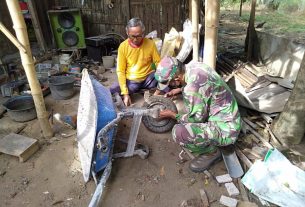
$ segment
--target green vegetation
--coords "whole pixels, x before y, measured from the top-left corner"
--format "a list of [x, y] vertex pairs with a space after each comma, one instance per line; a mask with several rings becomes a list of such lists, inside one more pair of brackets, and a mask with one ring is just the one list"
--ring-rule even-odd
[[[270, 9], [280, 11], [285, 13], [296, 12], [305, 12], [305, 0], [256, 0], [258, 6], [259, 5], [264, 5]], [[235, 5], [240, 4], [240, 0], [221, 0], [221, 6], [224, 7], [237, 6]], [[248, 3], [252, 2], [250, 1], [252, 0], [243, 0], [243, 2]]]
[[[286, 33], [292, 33], [305, 32], [305, 20], [304, 16], [303, 18], [299, 16], [293, 15], [288, 15], [284, 13], [275, 11], [259, 12], [260, 11], [256, 12], [256, 20], [255, 18], [256, 23], [260, 23], [265, 22], [267, 23], [264, 25], [265, 30], [272, 30], [277, 33], [279, 32], [281, 33], [285, 32]], [[249, 11], [245, 11], [242, 16], [241, 19], [246, 22], [248, 22], [250, 15]]]
[[[222, 7], [227, 7], [234, 6], [238, 4], [239, 5], [240, 4], [240, 0], [220, 0], [220, 3]], [[251, 0], [243, 0], [243, 2], [246, 2]]]
[[305, 0], [267, 0], [266, 2], [269, 7], [269, 8], [273, 8], [279, 11], [286, 12], [284, 13], [293, 12], [303, 12], [305, 9]]

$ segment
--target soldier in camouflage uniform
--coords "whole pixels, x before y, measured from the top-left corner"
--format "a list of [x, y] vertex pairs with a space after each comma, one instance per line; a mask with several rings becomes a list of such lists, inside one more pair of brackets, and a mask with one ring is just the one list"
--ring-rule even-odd
[[171, 57], [164, 57], [159, 64], [155, 74], [155, 79], [159, 82], [158, 89], [162, 90], [170, 85], [181, 85], [184, 87], [173, 89], [165, 95], [172, 96], [182, 92], [187, 114], [181, 114], [168, 110], [160, 111], [160, 118], [172, 118], [177, 120], [178, 124], [175, 125], [172, 131], [173, 138], [176, 142], [190, 150], [191, 152], [200, 155], [190, 162], [190, 169], [195, 172], [201, 172], [207, 169], [216, 161], [221, 159], [221, 153], [217, 146], [226, 146], [234, 143], [238, 137], [241, 126], [240, 116], [237, 103], [229, 87], [215, 71], [203, 63], [191, 63], [186, 66], [185, 73], [177, 63], [176, 59]]

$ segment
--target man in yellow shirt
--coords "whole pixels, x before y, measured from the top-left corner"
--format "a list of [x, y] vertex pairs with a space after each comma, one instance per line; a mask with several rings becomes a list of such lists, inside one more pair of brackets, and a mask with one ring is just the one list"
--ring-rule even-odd
[[157, 82], [154, 77], [154, 70], [152, 66], [153, 64], [156, 65], [160, 62], [160, 57], [154, 42], [151, 40], [144, 37], [145, 26], [139, 18], [131, 18], [126, 27], [126, 32], [128, 36], [128, 39], [121, 43], [118, 50], [117, 69], [118, 82], [114, 83], [110, 88], [111, 94], [119, 93], [123, 96], [123, 100], [126, 106], [131, 105], [131, 99], [129, 95], [138, 91], [141, 89], [149, 89], [157, 87]]

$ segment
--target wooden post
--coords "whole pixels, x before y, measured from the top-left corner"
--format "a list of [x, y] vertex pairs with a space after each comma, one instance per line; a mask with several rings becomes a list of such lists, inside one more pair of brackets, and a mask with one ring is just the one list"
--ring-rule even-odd
[[198, 62], [199, 49], [198, 32], [198, 22], [199, 24], [198, 16], [199, 18], [198, 11], [199, 9], [198, 0], [192, 0], [192, 29], [193, 47], [193, 61]]
[[256, 0], [252, 0], [251, 5], [250, 17], [249, 21], [248, 30], [248, 41], [247, 56], [247, 60], [250, 61], [252, 60], [253, 42], [253, 41], [255, 34], [254, 35], [255, 31], [254, 25], [255, 19], [255, 14]]
[[46, 110], [44, 101], [42, 93], [39, 82], [36, 75], [35, 69], [28, 37], [27, 30], [24, 19], [22, 15], [18, 0], [6, 0], [7, 5], [10, 13], [16, 34], [17, 38], [26, 50], [26, 52], [20, 51], [21, 60], [30, 86], [32, 95], [34, 100], [35, 106], [37, 113], [37, 115], [44, 137], [49, 138], [53, 137], [53, 132], [48, 119], [48, 114]]
[[41, 49], [45, 52], [46, 50], [45, 40], [44, 39], [41, 28], [38, 18], [35, 5], [34, 4], [33, 0], [28, 0], [27, 2], [30, 14], [31, 14], [31, 18], [33, 25], [35, 33], [35, 35], [37, 39], [37, 41]]
[[189, 0], [188, 3], [189, 7], [188, 5], [189, 9], [189, 18], [192, 22], [192, 1], [194, 0]]
[[219, 0], [205, 0], [205, 34], [204, 55], [204, 62], [209, 66], [214, 69], [216, 68], [216, 63], [217, 43], [218, 30], [219, 20], [220, 4]]

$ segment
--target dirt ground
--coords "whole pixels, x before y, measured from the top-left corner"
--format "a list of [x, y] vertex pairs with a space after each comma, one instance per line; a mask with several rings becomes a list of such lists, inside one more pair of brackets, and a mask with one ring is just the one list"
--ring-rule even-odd
[[[17, 131], [21, 127], [26, 126], [20, 134], [40, 140], [40, 150], [24, 163], [19, 163], [18, 158], [4, 154], [0, 154], [0, 206], [27, 206], [31, 207], [42, 206], [71, 206], [79, 207], [88, 205], [95, 190], [95, 184], [92, 179], [86, 184], [83, 179], [78, 156], [76, 137], [76, 131], [54, 122], [55, 137], [48, 139], [43, 139], [37, 119], [23, 124], [12, 122], [6, 113], [0, 120], [0, 139], [8, 133]], [[213, 176], [209, 177], [202, 173], [193, 173], [188, 168], [189, 161], [178, 165], [178, 155], [181, 150], [172, 140], [170, 133], [160, 134], [154, 134], [141, 125], [138, 137], [139, 142], [150, 147], [150, 156], [144, 160], [138, 157], [126, 158], [114, 160], [112, 172], [105, 188], [100, 206], [109, 207], [142, 207], [146, 206], [157, 207], [179, 207], [183, 202], [188, 200], [194, 207], [201, 206], [199, 189], [205, 189], [212, 207], [222, 206], [219, 201], [221, 195], [228, 195], [224, 185], [220, 185], [215, 181], [214, 176], [226, 174], [227, 170], [222, 161], [213, 166], [209, 171]], [[223, 14], [221, 22], [220, 33], [220, 46], [222, 50], [233, 48], [243, 43], [245, 37], [246, 25], [233, 18], [228, 19], [228, 14]], [[72, 99], [56, 101], [49, 94], [45, 99], [48, 111], [52, 109], [54, 113], [73, 114], [77, 112], [79, 92], [78, 91]], [[128, 137], [131, 119], [121, 121], [117, 137]], [[109, 70], [104, 74], [109, 80], [103, 84], [108, 87], [115, 78], [115, 74]], [[139, 104], [144, 99], [140, 94], [137, 98]], [[234, 38], [227, 35], [235, 32]], [[6, 99], [0, 98], [2, 104]], [[240, 195], [237, 199], [242, 200]]]
[[[87, 184], [83, 180], [78, 155], [76, 137], [76, 131], [54, 122], [55, 137], [48, 139], [43, 138], [40, 130], [38, 121], [34, 120], [23, 124], [11, 121], [6, 112], [4, 117], [0, 119], [0, 138], [11, 132], [15, 132], [21, 127], [26, 126], [20, 134], [26, 136], [34, 138], [39, 140], [40, 150], [24, 163], [19, 163], [18, 158], [4, 154], [0, 154], [0, 194], [1, 206], [87, 206], [95, 189], [95, 183], [91, 179]], [[188, 168], [188, 162], [178, 164], [178, 155], [181, 150], [172, 140], [170, 132], [163, 134], [154, 134], [141, 125], [138, 137], [139, 142], [149, 146], [151, 151], [149, 157], [144, 160], [138, 157], [115, 159], [111, 176], [106, 185], [102, 200], [102, 206], [139, 206], [162, 206], [166, 207], [179, 206], [185, 200], [191, 200], [196, 207], [200, 199], [199, 189], [203, 188], [206, 190], [212, 206], [219, 206], [219, 197], [228, 194], [223, 186], [218, 186], [215, 180], [204, 175], [192, 173]], [[70, 100], [54, 100], [50, 94], [45, 99], [48, 110], [52, 109], [55, 113], [72, 114], [77, 111], [79, 92]], [[117, 138], [128, 138], [131, 119], [121, 121]], [[209, 170], [214, 175], [221, 175], [226, 173], [226, 169], [222, 161]], [[141, 103], [143, 99], [142, 95], [134, 96], [135, 103]], [[105, 75], [111, 81], [114, 77], [114, 73], [107, 71]], [[105, 85], [110, 84], [106, 81]]]

